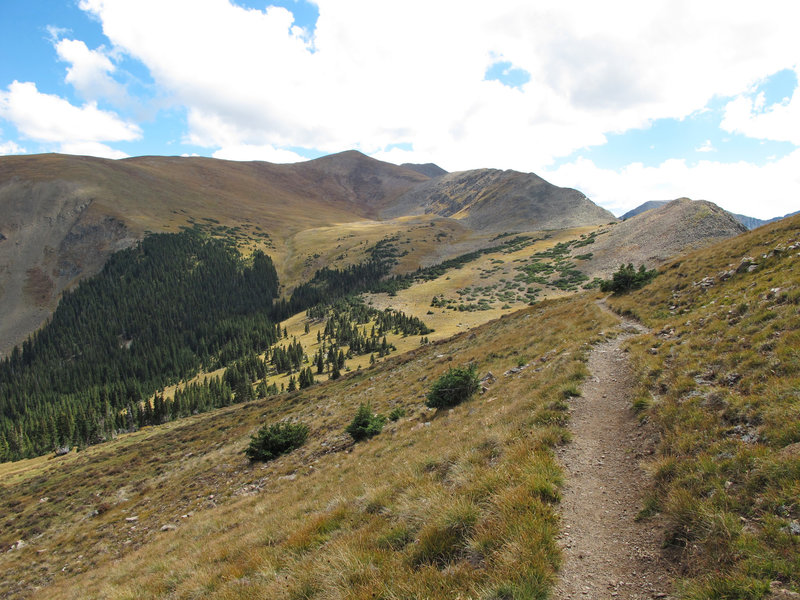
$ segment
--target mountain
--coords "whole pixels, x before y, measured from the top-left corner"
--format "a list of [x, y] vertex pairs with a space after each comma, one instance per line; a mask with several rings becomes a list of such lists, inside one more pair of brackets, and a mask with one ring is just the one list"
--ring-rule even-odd
[[607, 277], [623, 263], [643, 264], [651, 268], [680, 253], [707, 245], [715, 241], [735, 236], [747, 230], [727, 212], [711, 202], [683, 198], [664, 203], [607, 228], [607, 233], [596, 236], [596, 242], [584, 249], [592, 252], [592, 259], [581, 269], [592, 276]]
[[559, 229], [584, 225], [597, 225], [617, 221], [613, 214], [590, 201], [585, 195], [574, 189], [557, 187], [534, 174], [492, 169], [480, 169], [446, 174], [428, 181], [408, 191], [381, 213], [385, 217], [396, 217], [401, 215], [432, 214], [457, 219], [473, 229], [496, 232]]
[[371, 218], [405, 191], [429, 179], [419, 173], [368, 158], [355, 151], [292, 165], [277, 165], [261, 162], [243, 163], [204, 158], [140, 157], [117, 161], [87, 157], [52, 155], [0, 157], [0, 279], [0, 354], [35, 330], [53, 310], [61, 293], [81, 279], [98, 271], [113, 251], [130, 246], [147, 231], [172, 232], [196, 222], [243, 229], [268, 241], [272, 252], [279, 256], [290, 251], [286, 245], [293, 234], [319, 226]]
[[433, 163], [418, 164], [408, 163], [403, 163], [401, 167], [415, 171], [432, 178], [447, 174], [448, 172], [437, 165]]
[[650, 200], [652, 201], [647, 201], [633, 209], [620, 216], [620, 220], [626, 220], [632, 217], [652, 209], [657, 208], [664, 205], [670, 201], [665, 200], [661, 201], [655, 200]]
[[436, 239], [435, 247], [425, 240], [426, 231], [418, 231], [408, 238], [419, 239], [398, 268], [414, 269], [427, 261], [426, 252], [438, 261], [462, 252], [455, 240], [475, 233], [472, 241], [464, 239], [465, 248], [473, 249], [486, 241], [484, 232], [526, 231], [596, 224], [613, 220], [612, 216], [577, 191], [557, 188], [532, 174], [486, 170], [430, 177], [420, 172], [439, 173], [434, 164], [407, 168], [372, 159], [354, 150], [286, 166], [260, 162], [235, 162], [207, 158], [141, 157], [119, 160], [49, 154], [0, 157], [0, 316], [0, 353], [5, 353], [39, 327], [51, 313], [63, 291], [98, 271], [114, 251], [131, 246], [147, 232], [176, 232], [195, 223], [235, 232], [244, 243], [259, 243], [270, 253], [285, 289], [302, 282], [333, 260], [353, 263], [363, 259], [363, 249], [397, 226], [381, 220], [421, 215], [426, 223], [443, 216], [434, 226], [448, 235]]
[[[781, 219], [800, 214], [800, 210], [780, 217], [764, 220], [735, 213], [730, 213], [735, 219], [749, 230], [754, 229], [763, 225], [777, 221]], [[622, 215], [620, 219], [624, 221], [632, 217], [666, 204], [670, 201], [647, 201]]]
[[749, 229], [753, 229], [782, 219], [800, 214], [800, 210], [783, 216], [765, 220], [738, 214], [732, 213], [735, 218]]

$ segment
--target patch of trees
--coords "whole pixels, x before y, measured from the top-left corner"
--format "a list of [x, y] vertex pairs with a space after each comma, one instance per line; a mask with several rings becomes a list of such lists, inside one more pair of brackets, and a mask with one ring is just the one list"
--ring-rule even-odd
[[402, 335], [422, 335], [432, 332], [421, 320], [392, 309], [379, 310], [368, 306], [358, 297], [349, 297], [326, 306], [318, 305], [307, 310], [307, 318], [314, 320], [325, 320], [325, 324], [317, 339], [321, 345], [313, 360], [317, 374], [328, 372], [333, 380], [339, 377], [347, 359], [360, 355], [375, 354], [382, 358], [396, 348], [387, 341], [387, 334]]
[[619, 269], [612, 276], [611, 280], [604, 280], [600, 285], [601, 291], [606, 292], [612, 292], [616, 294], [620, 294], [643, 287], [655, 278], [657, 274], [657, 270], [647, 270], [643, 264], [636, 270], [631, 262], [626, 265], [621, 265]]
[[[258, 251], [245, 260], [230, 241], [211, 238], [194, 229], [177, 234], [151, 234], [134, 247], [115, 253], [98, 275], [80, 283], [74, 290], [65, 292], [50, 322], [0, 362], [0, 461], [44, 454], [55, 447], [96, 443], [133, 424], [158, 422], [165, 416], [153, 405], [151, 418], [144, 400], [166, 385], [191, 377], [202, 368], [211, 369], [229, 364], [240, 357], [266, 350], [279, 338], [274, 302], [278, 289], [278, 277], [270, 258]], [[210, 406], [223, 402], [224, 395], [204, 401]], [[143, 417], [135, 407], [142, 406]]]

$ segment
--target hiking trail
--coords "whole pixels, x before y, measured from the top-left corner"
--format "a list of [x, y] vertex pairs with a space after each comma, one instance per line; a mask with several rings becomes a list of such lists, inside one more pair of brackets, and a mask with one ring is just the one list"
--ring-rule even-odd
[[667, 561], [662, 557], [660, 529], [651, 522], [636, 522], [636, 518], [649, 485], [648, 477], [639, 462], [654, 450], [656, 436], [649, 427], [641, 425], [631, 408], [634, 378], [622, 345], [625, 340], [646, 330], [642, 325], [628, 319], [621, 319], [621, 335], [594, 346], [588, 362], [589, 376], [582, 386], [582, 395], [570, 401], [572, 442], [560, 448], [558, 457], [567, 474], [561, 504], [562, 530], [559, 541], [564, 558], [554, 596], [555, 600], [582, 599], [620, 599], [633, 600], [668, 598], [674, 576]]

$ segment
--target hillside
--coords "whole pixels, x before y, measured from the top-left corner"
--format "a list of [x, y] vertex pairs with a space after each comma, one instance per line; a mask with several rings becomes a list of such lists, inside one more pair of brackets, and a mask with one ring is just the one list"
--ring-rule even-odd
[[640, 376], [635, 406], [660, 432], [660, 443], [650, 467], [654, 482], [642, 516], [657, 515], [667, 523], [665, 543], [680, 566], [685, 581], [681, 588], [683, 598], [794, 598], [800, 586], [800, 504], [800, 408], [797, 391], [800, 384], [800, 319], [797, 314], [800, 295], [800, 217], [790, 217], [667, 263], [653, 283], [640, 291], [611, 301], [615, 309], [641, 319], [652, 330], [629, 346]]
[[[765, 220], [736, 213], [728, 213], [737, 221], [749, 230], [798, 214], [797, 211], [783, 216]], [[622, 215], [620, 218], [623, 221], [647, 211], [661, 207], [670, 201], [647, 201]]]
[[[254, 400], [138, 431], [77, 453], [0, 465], [2, 509], [6, 517], [0, 543], [11, 550], [0, 554], [1, 594], [14, 598], [239, 597], [301, 598], [443, 597], [543, 598], [558, 580], [559, 536], [564, 540], [560, 503], [564, 472], [553, 451], [568, 441], [568, 416], [580, 408], [575, 395], [593, 393], [578, 385], [598, 367], [586, 360], [625, 343], [635, 369], [633, 381], [616, 376], [612, 365], [599, 381], [624, 382], [643, 423], [651, 424], [631, 435], [653, 435], [657, 445], [640, 488], [649, 490], [638, 519], [664, 538], [664, 555], [681, 579], [673, 592], [679, 598], [767, 598], [768, 590], [797, 590], [800, 584], [797, 566], [798, 428], [796, 388], [800, 383], [797, 261], [800, 256], [800, 218], [796, 217], [730, 238], [667, 263], [646, 289], [608, 301], [617, 310], [641, 319], [651, 330], [608, 346], [618, 329], [591, 292], [543, 302], [432, 344], [413, 343], [407, 352], [301, 391]], [[269, 463], [249, 463], [241, 452], [257, 426], [282, 420], [307, 422], [312, 432], [304, 447]], [[423, 405], [432, 383], [451, 366], [474, 364], [486, 391], [454, 409], [434, 410]], [[344, 431], [361, 403], [369, 403], [375, 412], [398, 415], [375, 438], [355, 444]], [[591, 464], [614, 461], [614, 452], [594, 448]], [[312, 338], [325, 322], [302, 334], [305, 315], [297, 315], [293, 331]], [[615, 507], [600, 504], [594, 512], [600, 516]], [[597, 493], [599, 503], [618, 496]]]
[[383, 211], [383, 216], [394, 217], [404, 214], [434, 214], [459, 220], [474, 229], [502, 232], [511, 231], [529, 231], [566, 228], [587, 225], [598, 225], [617, 221], [611, 213], [597, 206], [577, 190], [556, 187], [534, 174], [490, 169], [481, 169], [443, 175], [416, 187], [397, 199], [395, 203]]
[[[3, 513], [7, 515], [0, 545], [15, 549], [0, 554], [4, 597], [63, 598], [190, 596], [295, 598], [302, 597], [450, 597], [493, 589], [498, 594], [542, 594], [552, 584], [558, 559], [554, 541], [560, 473], [549, 448], [566, 440], [564, 399], [585, 375], [585, 348], [614, 320], [585, 299], [533, 307], [443, 342], [419, 347], [385, 362], [300, 392], [245, 403], [122, 436], [111, 442], [56, 459], [44, 458], [0, 465]], [[284, 419], [299, 420], [311, 426], [311, 438], [300, 450], [268, 463], [250, 464], [241, 452], [258, 426]], [[433, 411], [422, 403], [431, 383], [450, 367], [474, 363], [481, 377], [492, 371], [485, 394], [451, 410]], [[356, 444], [343, 431], [362, 402], [385, 415], [396, 409], [402, 415], [374, 439]], [[518, 375], [502, 373], [524, 364]]]
[[623, 263], [644, 264], [651, 268], [680, 253], [707, 245], [713, 241], [728, 238], [744, 232], [746, 228], [734, 220], [731, 215], [713, 203], [682, 198], [644, 212], [608, 228], [607, 233], [596, 238], [596, 242], [585, 249], [592, 252], [592, 258], [580, 267], [588, 275], [606, 278]]
[[418, 164], [408, 163], [403, 163], [401, 167], [416, 171], [428, 177], [432, 178], [447, 174], [447, 171], [433, 163]]
[[358, 153], [345, 153], [295, 165], [275, 165], [260, 162], [244, 163], [198, 158], [140, 157], [120, 161], [61, 155], [0, 157], [0, 208], [4, 217], [0, 227], [0, 327], [0, 353], [4, 353], [38, 327], [53, 310], [62, 291], [79, 280], [98, 271], [113, 251], [129, 246], [147, 231], [175, 232], [195, 222], [234, 230], [271, 253], [283, 278], [291, 271], [292, 235], [313, 227], [368, 219], [383, 204], [427, 178], [420, 174], [368, 158]]

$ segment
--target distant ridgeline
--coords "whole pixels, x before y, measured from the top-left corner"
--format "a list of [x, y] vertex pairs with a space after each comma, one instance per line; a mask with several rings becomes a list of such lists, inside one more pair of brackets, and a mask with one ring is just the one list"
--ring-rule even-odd
[[[278, 300], [279, 279], [271, 259], [259, 250], [244, 259], [230, 240], [214, 238], [195, 228], [176, 234], [152, 234], [133, 248], [114, 253], [98, 276], [83, 281], [75, 290], [64, 294], [50, 322], [0, 362], [0, 462], [44, 454], [58, 447], [98, 443], [119, 432], [252, 398], [252, 387], [241, 384], [242, 375], [191, 385], [172, 403], [157, 395], [152, 405], [149, 400], [160, 388], [192, 377], [202, 369], [207, 371], [239, 362], [252, 365], [256, 355], [266, 351], [283, 336], [278, 323], [292, 314], [378, 286], [395, 262], [390, 240], [381, 242], [371, 249], [371, 260], [342, 270], [322, 269], [307, 283], [297, 287], [288, 300]], [[383, 326], [425, 334], [428, 330], [421, 322], [410, 322], [398, 312]], [[287, 369], [283, 348], [277, 348], [271, 355], [272, 364], [288, 372], [300, 367], [296, 358]], [[246, 371], [251, 381], [263, 372], [263, 367]], [[373, 339], [360, 340], [365, 349], [374, 349], [377, 342]], [[339, 352], [339, 340], [331, 337], [329, 346]], [[336, 353], [335, 371], [344, 363]], [[325, 363], [330, 370], [330, 359], [326, 354]], [[246, 372], [240, 367], [230, 374]], [[381, 350], [388, 351], [384, 338]]]

